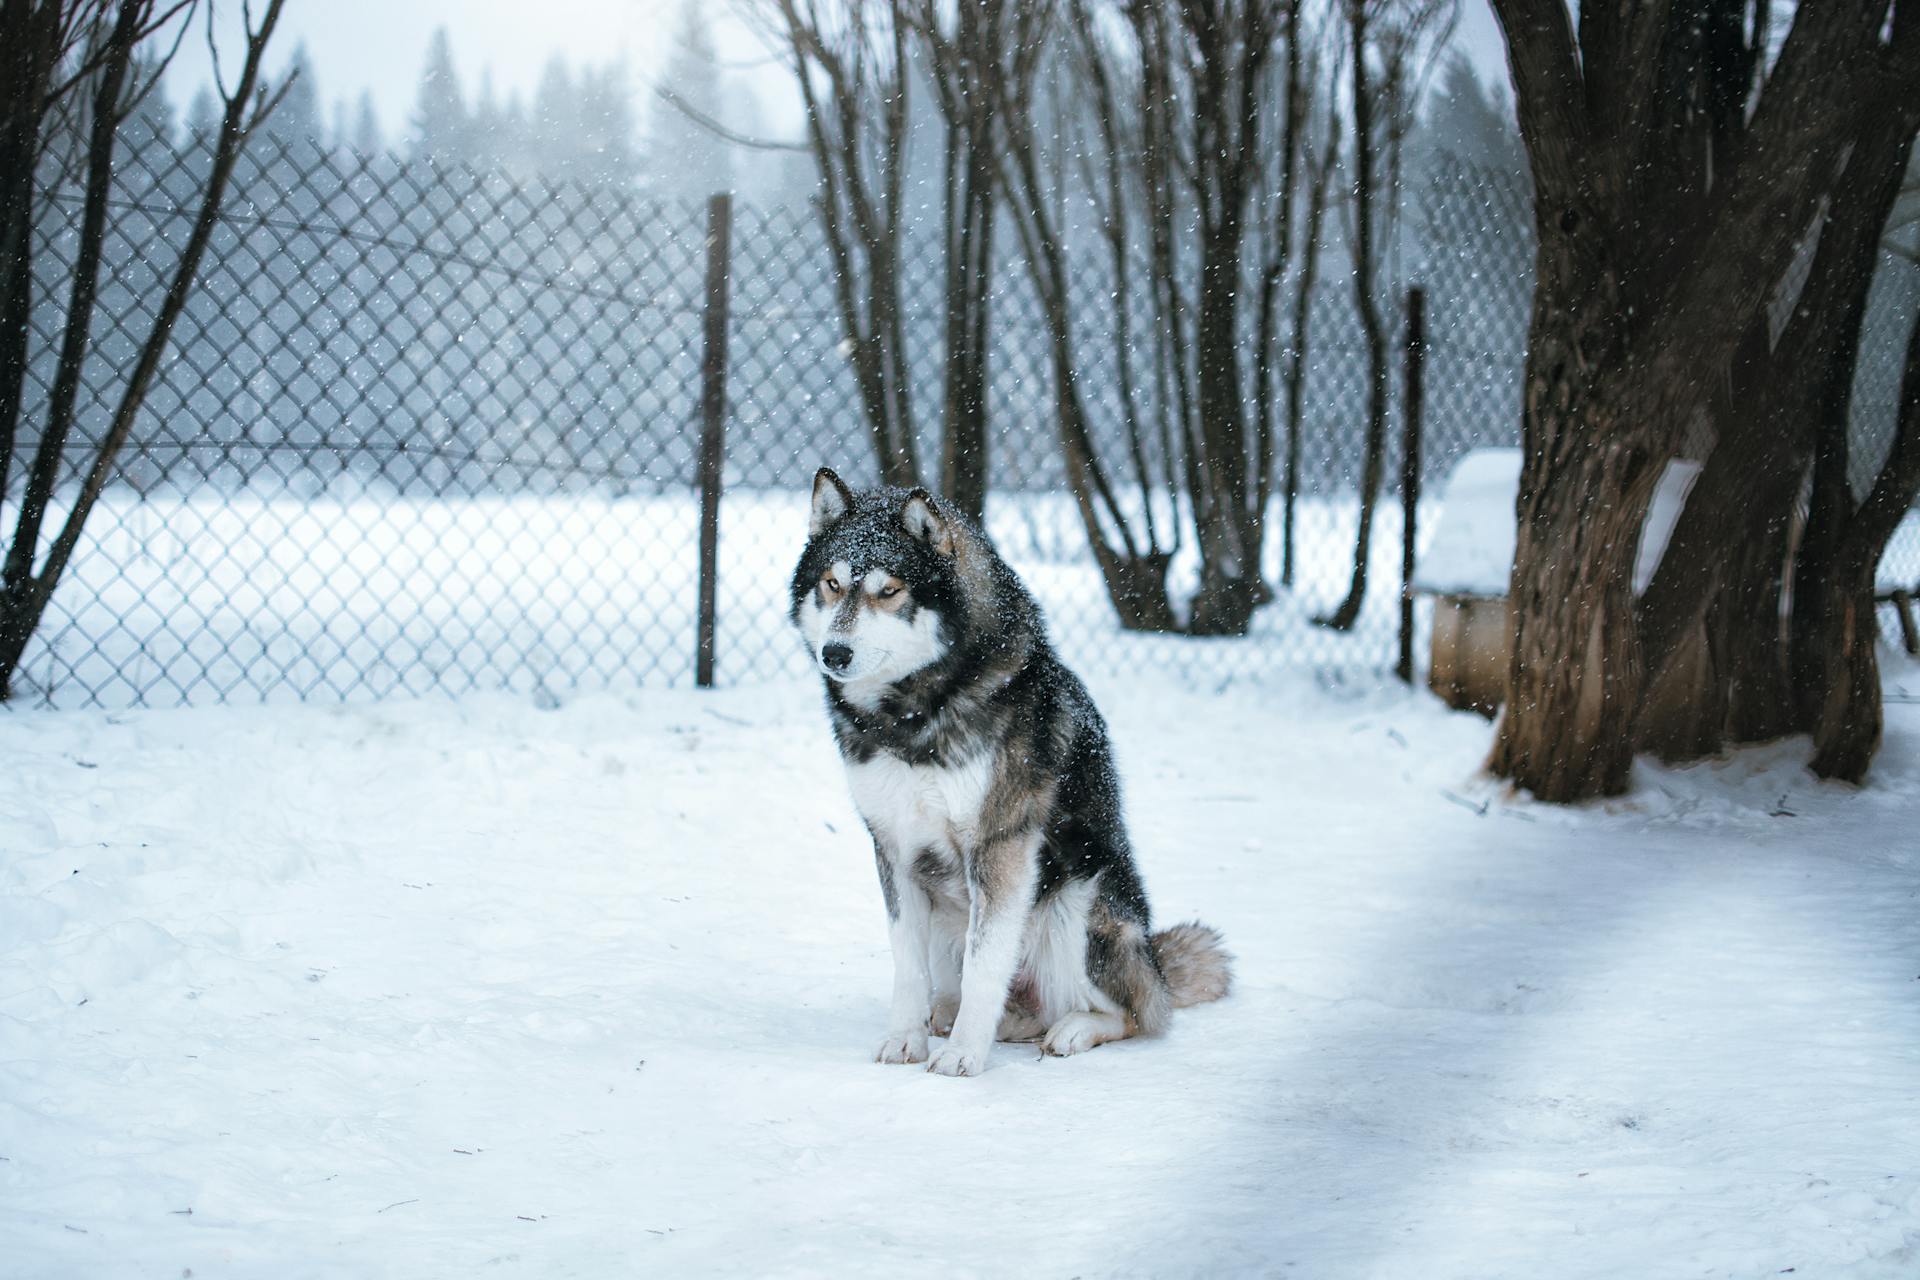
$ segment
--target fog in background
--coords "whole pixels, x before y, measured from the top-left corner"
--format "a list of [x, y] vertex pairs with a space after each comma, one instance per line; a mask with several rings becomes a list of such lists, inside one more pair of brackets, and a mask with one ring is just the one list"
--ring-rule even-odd
[[[616, 68], [631, 94], [635, 128], [644, 133], [662, 110], [654, 89], [667, 78], [691, 11], [709, 34], [720, 81], [719, 117], [729, 126], [759, 136], [795, 140], [800, 134], [799, 105], [788, 72], [724, 0], [308, 0], [290, 0], [268, 66], [277, 78], [304, 54], [314, 104], [331, 129], [347, 133], [370, 122], [386, 145], [404, 144], [415, 136], [422, 78], [436, 31], [444, 28], [462, 91], [471, 102], [488, 92], [499, 106], [533, 103], [556, 54], [573, 70]], [[1470, 60], [1482, 81], [1508, 97], [1503, 45], [1486, 0], [1463, 0], [1452, 46]], [[167, 80], [170, 99], [183, 119], [214, 72], [202, 22], [182, 46]], [[217, 38], [229, 75], [236, 60], [238, 4], [222, 4]]]

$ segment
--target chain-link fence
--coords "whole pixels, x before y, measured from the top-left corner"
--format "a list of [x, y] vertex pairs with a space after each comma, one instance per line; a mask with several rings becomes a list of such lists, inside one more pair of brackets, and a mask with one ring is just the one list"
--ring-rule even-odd
[[[705, 210], [623, 192], [534, 183], [261, 137], [245, 158], [147, 407], [15, 680], [19, 701], [69, 706], [357, 697], [397, 693], [691, 683], [695, 651]], [[1174, 664], [1220, 678], [1279, 665], [1384, 672], [1396, 656], [1401, 518], [1390, 480], [1376, 511], [1368, 599], [1353, 630], [1337, 633], [1311, 621], [1345, 596], [1354, 561], [1368, 356], [1341, 250], [1331, 250], [1312, 305], [1299, 419], [1292, 575], [1242, 639], [1147, 638], [1120, 631], [1061, 470], [1047, 329], [1016, 260], [996, 284], [992, 320], [989, 532], [1041, 598], [1064, 653], [1088, 669]], [[807, 482], [820, 464], [867, 483], [875, 470], [836, 310], [831, 260], [811, 210], [735, 208], [724, 489], [720, 516], [717, 675], [726, 684], [804, 671], [786, 621], [786, 581], [804, 533]], [[1484, 177], [1436, 182], [1412, 204], [1406, 274], [1428, 291], [1426, 492], [1468, 447], [1516, 443], [1532, 248], [1524, 187]], [[118, 173], [99, 314], [107, 324], [91, 357], [57, 508], [78, 481], [190, 223], [205, 152], [156, 142], [131, 152]], [[923, 457], [937, 457], [943, 315], [938, 252], [908, 254], [905, 318]], [[1117, 296], [1090, 251], [1073, 288], [1088, 334], [1078, 372], [1100, 447], [1122, 456], [1109, 325]], [[39, 225], [36, 287], [42, 302], [61, 296], [76, 237], [77, 193], [60, 190]], [[58, 333], [36, 328], [19, 458], [31, 456]], [[1398, 475], [1400, 307], [1386, 308], [1395, 374], [1387, 476]], [[1262, 558], [1269, 582], [1283, 582], [1282, 495], [1277, 493]], [[1175, 599], [1191, 594], [1199, 573], [1190, 532], [1171, 569]], [[0, 497], [0, 527], [12, 529], [19, 483]], [[1165, 491], [1140, 498], [1178, 521]]]

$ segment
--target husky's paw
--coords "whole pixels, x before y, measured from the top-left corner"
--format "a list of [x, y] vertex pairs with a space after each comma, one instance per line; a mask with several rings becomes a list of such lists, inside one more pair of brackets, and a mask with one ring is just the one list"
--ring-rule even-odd
[[1041, 1046], [1044, 1053], [1055, 1056], [1066, 1056], [1086, 1051], [1113, 1038], [1112, 1018], [1098, 1013], [1082, 1011], [1067, 1014], [1058, 1020], [1046, 1033]]
[[957, 996], [943, 996], [934, 999], [930, 1024], [933, 1035], [944, 1037], [950, 1035], [959, 1010], [959, 1000]]
[[987, 1055], [968, 1053], [949, 1045], [934, 1056], [927, 1069], [931, 1073], [954, 1077], [979, 1075], [985, 1068]]
[[924, 1030], [903, 1034], [891, 1034], [882, 1041], [875, 1054], [875, 1060], [880, 1063], [897, 1064], [917, 1063], [926, 1061], [928, 1057], [928, 1039]]

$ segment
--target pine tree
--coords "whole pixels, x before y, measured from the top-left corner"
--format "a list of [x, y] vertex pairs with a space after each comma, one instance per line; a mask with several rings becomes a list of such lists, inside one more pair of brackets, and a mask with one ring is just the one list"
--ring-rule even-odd
[[1424, 145], [1451, 158], [1500, 173], [1519, 173], [1525, 170], [1526, 157], [1511, 104], [1481, 79], [1466, 54], [1456, 52], [1448, 61], [1438, 86], [1429, 97], [1421, 126]]
[[265, 121], [265, 131], [283, 142], [317, 142], [325, 138], [318, 88], [306, 46], [303, 42], [295, 48], [284, 76], [285, 91], [278, 105]]
[[486, 168], [497, 169], [506, 167], [506, 157], [515, 147], [507, 132], [505, 115], [497, 101], [490, 67], [482, 70], [480, 87], [469, 123], [473, 162]]
[[370, 92], [363, 91], [358, 100], [351, 142], [352, 149], [363, 156], [372, 156], [384, 151], [386, 145], [380, 129], [378, 118]]
[[412, 121], [415, 154], [447, 163], [458, 163], [470, 160], [472, 148], [470, 123], [446, 28], [437, 29], [430, 44]]
[[637, 168], [633, 101], [626, 64], [616, 61], [603, 67], [584, 71], [578, 81], [575, 105], [577, 121], [576, 145], [580, 178], [598, 185], [622, 186], [632, 182]]
[[[651, 121], [646, 150], [650, 185], [665, 193], [696, 199], [733, 186], [732, 164], [726, 144], [675, 104], [658, 98], [650, 105]], [[700, 117], [725, 123], [720, 80], [721, 75], [712, 35], [700, 0], [682, 0], [678, 31], [660, 82], [663, 88]]]
[[[174, 145], [176, 130], [175, 112], [162, 85], [155, 84], [145, 93], [123, 130], [121, 146], [125, 154], [136, 155], [151, 147], [166, 149]], [[139, 84], [151, 84], [164, 75], [165, 64], [158, 56], [137, 55], [134, 60], [133, 80]]]
[[527, 124], [527, 134], [539, 171], [548, 178], [563, 180], [576, 176], [577, 162], [576, 144], [578, 117], [576, 97], [572, 75], [564, 58], [555, 53], [547, 62], [536, 90]]
[[204, 140], [212, 138], [219, 130], [221, 114], [212, 93], [203, 85], [192, 98], [188, 109], [187, 130], [193, 138]]

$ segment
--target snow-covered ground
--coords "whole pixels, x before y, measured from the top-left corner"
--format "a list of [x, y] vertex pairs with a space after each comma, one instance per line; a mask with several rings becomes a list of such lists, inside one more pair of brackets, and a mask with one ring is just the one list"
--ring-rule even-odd
[[810, 686], [584, 696], [549, 711], [507, 694], [365, 706], [17, 713], [0, 723], [0, 1275], [23, 1277], [306, 1277], [951, 1274], [1372, 1277], [1916, 1276], [1920, 1253], [1920, 679], [1890, 654], [1889, 740], [1865, 792], [1813, 782], [1794, 742], [1682, 771], [1642, 767], [1634, 797], [1570, 813], [1508, 800], [1475, 774], [1488, 727], [1419, 695], [1308, 682], [1094, 681], [1119, 743], [1138, 848], [1160, 920], [1200, 916], [1224, 928], [1239, 964], [1232, 997], [1179, 1015], [1170, 1036], [1056, 1061], [1002, 1045], [984, 1077], [957, 1081], [867, 1060], [883, 1022], [890, 967], [873, 868]]
[[[695, 649], [698, 506], [691, 493], [617, 496], [602, 492], [423, 498], [341, 486], [321, 493], [107, 493], [23, 663], [17, 697], [27, 704], [66, 707], [356, 700], [433, 692], [460, 694], [504, 688], [563, 696], [597, 688], [689, 686]], [[1227, 640], [1129, 638], [1120, 632], [1071, 499], [1063, 494], [1003, 493], [990, 504], [990, 533], [1045, 606], [1063, 654], [1087, 671], [1122, 675], [1143, 663], [1200, 673], [1262, 676], [1292, 667], [1387, 671], [1396, 657], [1402, 513], [1391, 498], [1377, 510], [1365, 606], [1352, 633], [1312, 625], [1347, 593], [1359, 506], [1351, 497], [1308, 496], [1299, 503], [1295, 584], [1257, 614], [1251, 636]], [[752, 684], [806, 673], [785, 622], [787, 580], [805, 533], [805, 494], [735, 488], [722, 501], [717, 673], [721, 684]], [[1448, 568], [1503, 586], [1513, 531], [1483, 491], [1456, 514], [1442, 500], [1422, 503], [1420, 541], [1441, 535]], [[1920, 515], [1898, 530], [1882, 563], [1883, 586], [1920, 582]], [[1187, 600], [1197, 581], [1197, 554], [1189, 535], [1169, 575], [1175, 601]], [[1268, 580], [1282, 574], [1277, 532], [1265, 547]], [[1428, 600], [1417, 603], [1416, 649], [1424, 653]]]
[[[344, 487], [317, 494], [197, 491], [144, 497], [122, 489], [106, 495], [22, 665], [20, 697], [30, 704], [70, 707], [352, 700], [430, 692], [688, 686], [693, 678], [699, 506], [691, 492], [617, 496], [597, 491], [488, 497], [411, 497]], [[1161, 640], [1150, 660], [1242, 673], [1323, 663], [1385, 670], [1396, 653], [1401, 522], [1397, 504], [1383, 503], [1376, 520], [1367, 603], [1355, 632], [1336, 634], [1309, 622], [1341, 601], [1348, 585], [1358, 508], [1353, 500], [1314, 498], [1300, 502], [1297, 585], [1258, 615], [1253, 637], [1223, 641]], [[805, 671], [785, 619], [787, 581], [805, 536], [807, 494], [740, 488], [723, 498], [720, 529], [717, 672], [722, 683], [756, 683]], [[1122, 639], [1070, 496], [1026, 493], [997, 497], [988, 518], [996, 541], [1043, 601], [1064, 651], [1081, 666], [1114, 668], [1140, 660], [1143, 649]], [[1177, 599], [1187, 599], [1198, 576], [1191, 535], [1171, 575]], [[1278, 536], [1268, 544], [1268, 576], [1280, 576]]]

